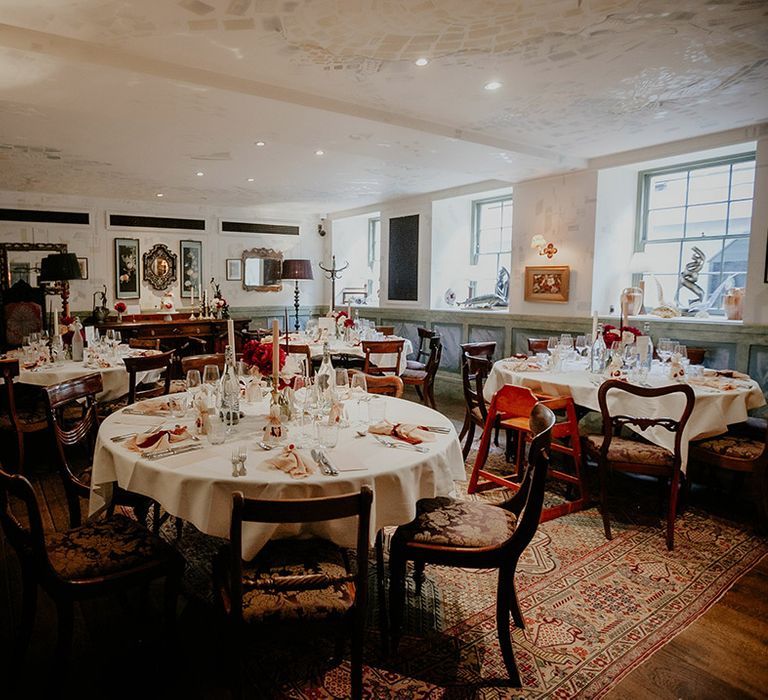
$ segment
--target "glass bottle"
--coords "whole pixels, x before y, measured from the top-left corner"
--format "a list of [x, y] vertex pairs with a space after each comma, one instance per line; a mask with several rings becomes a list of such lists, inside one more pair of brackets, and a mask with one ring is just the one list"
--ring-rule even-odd
[[330, 352], [329, 343], [326, 341], [323, 346], [323, 357], [320, 366], [315, 375], [315, 383], [322, 399], [324, 405], [330, 405], [331, 396], [335, 389], [335, 370], [332, 364]]
[[225, 351], [225, 359], [224, 370], [220, 379], [219, 390], [220, 416], [227, 426], [229, 430], [239, 422], [240, 413], [239, 404], [240, 387], [235, 360], [235, 353], [234, 348], [230, 346], [226, 346]]
[[605, 371], [606, 355], [606, 346], [603, 337], [603, 326], [600, 322], [597, 327], [597, 336], [593, 344], [590, 355], [590, 372], [595, 373], [601, 373]]
[[72, 359], [75, 361], [83, 361], [84, 343], [81, 331], [83, 327], [78, 317], [75, 317], [73, 326], [72, 349]]
[[643, 326], [643, 336], [647, 337], [646, 345], [647, 347], [647, 354], [645, 357], [641, 357], [641, 363], [649, 372], [651, 368], [654, 350], [654, 346], [652, 341], [649, 322], [645, 322]]

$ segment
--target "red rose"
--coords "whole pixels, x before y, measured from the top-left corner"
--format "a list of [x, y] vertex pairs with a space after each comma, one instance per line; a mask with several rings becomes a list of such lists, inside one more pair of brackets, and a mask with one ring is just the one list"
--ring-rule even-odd
[[119, 301], [115, 303], [114, 308], [118, 313], [123, 313], [127, 310], [127, 306], [124, 302], [120, 301]]
[[350, 318], [347, 318], [344, 322], [344, 327], [346, 328], [350, 328], [354, 326], [355, 324], [354, 320]]
[[[245, 364], [257, 368], [262, 375], [269, 376], [273, 373], [272, 359], [273, 353], [273, 347], [271, 343], [261, 343], [256, 340], [250, 340], [244, 344], [242, 354], [242, 359]], [[287, 356], [285, 351], [281, 346], [279, 349], [279, 369], [283, 369]]]

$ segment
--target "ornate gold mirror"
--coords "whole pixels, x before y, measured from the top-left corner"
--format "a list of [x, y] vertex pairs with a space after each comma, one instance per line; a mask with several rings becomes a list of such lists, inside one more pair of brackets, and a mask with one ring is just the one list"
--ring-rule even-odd
[[282, 252], [263, 248], [253, 248], [242, 253], [243, 278], [242, 285], [244, 290], [251, 291], [278, 291], [282, 290], [281, 271], [283, 256]]
[[143, 254], [143, 272], [144, 280], [148, 282], [155, 290], [164, 290], [177, 280], [177, 257], [175, 253], [171, 252], [167, 246], [163, 244], [155, 244], [150, 251]]

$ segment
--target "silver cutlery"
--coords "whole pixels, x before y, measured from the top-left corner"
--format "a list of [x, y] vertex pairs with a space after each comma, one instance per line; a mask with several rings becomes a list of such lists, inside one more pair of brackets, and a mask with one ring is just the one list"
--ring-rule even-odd
[[239, 476], [247, 476], [247, 471], [245, 465], [247, 458], [247, 450], [245, 446], [240, 446], [237, 451], [237, 455], [239, 463]]
[[312, 449], [311, 454], [313, 458], [321, 469], [322, 473], [329, 476], [338, 475], [338, 472], [334, 473], [335, 470], [331, 466], [323, 454], [320, 450]]
[[145, 453], [142, 455], [144, 458], [152, 460], [183, 453], [203, 448], [201, 444], [192, 444], [190, 445], [182, 446], [165, 450], [153, 452]]
[[232, 477], [237, 478], [239, 475], [239, 468], [238, 470], [239, 462], [239, 453], [236, 449], [232, 449], [230, 460], [232, 467]]
[[403, 443], [387, 440], [379, 436], [374, 436], [377, 441], [384, 446], [390, 448], [394, 448], [405, 449], [423, 453], [429, 452], [428, 448], [417, 445]]
[[262, 441], [258, 441], [257, 444], [262, 450], [268, 451], [273, 449], [273, 446], [270, 445]]
[[320, 458], [323, 463], [326, 467], [329, 475], [334, 476], [338, 476], [339, 474], [338, 470], [332, 465], [326, 456], [322, 451], [319, 451]]
[[422, 425], [418, 428], [429, 432], [440, 433], [450, 433], [450, 428], [438, 426], [430, 426]]
[[111, 441], [116, 442], [121, 442], [130, 439], [131, 437], [135, 437], [140, 433], [135, 432], [126, 434], [114, 436], [111, 439]]

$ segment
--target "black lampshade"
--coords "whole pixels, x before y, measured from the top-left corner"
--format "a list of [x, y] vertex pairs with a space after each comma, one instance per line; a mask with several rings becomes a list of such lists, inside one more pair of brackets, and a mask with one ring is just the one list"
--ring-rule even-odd
[[289, 281], [294, 280], [312, 280], [314, 279], [310, 260], [302, 259], [285, 259], [282, 264], [282, 270], [281, 279]]
[[76, 254], [72, 253], [50, 254], [41, 260], [41, 269], [39, 277], [39, 281], [52, 281], [75, 280], [83, 279], [80, 266], [78, 262]]

